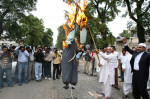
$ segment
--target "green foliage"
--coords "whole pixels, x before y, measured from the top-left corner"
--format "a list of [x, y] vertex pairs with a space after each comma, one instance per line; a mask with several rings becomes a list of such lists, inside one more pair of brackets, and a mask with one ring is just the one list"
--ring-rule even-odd
[[31, 11], [35, 10], [35, 7], [37, 0], [1, 0], [0, 3], [0, 37], [3, 33], [4, 35], [4, 31], [8, 33], [6, 34], [10, 33], [9, 31], [11, 30], [11, 31], [12, 34], [14, 30], [13, 30], [10, 29], [14, 28], [12, 27], [18, 27], [17, 24], [19, 22], [16, 22], [20, 19], [25, 17], [27, 13], [29, 13]]
[[[87, 24], [88, 24], [91, 30], [93, 36], [96, 42], [96, 44], [98, 47], [99, 48], [103, 46], [113, 45], [115, 41], [115, 38], [109, 30], [109, 28], [107, 26], [108, 22], [109, 22], [113, 21], [118, 13], [120, 12], [117, 7], [120, 5], [121, 5], [121, 0], [89, 0], [88, 3], [87, 7], [85, 11], [86, 17], [87, 15], [88, 20]], [[87, 36], [87, 40], [85, 45], [88, 44], [90, 44], [92, 49], [93, 48], [94, 48], [93, 40], [92, 39], [88, 28], [86, 26], [88, 34]], [[62, 0], [67, 3], [69, 2], [68, 1], [70, 2], [69, 3], [73, 3], [73, 0], [66, 0]], [[96, 36], [99, 35], [103, 38], [98, 38], [97, 40]]]
[[119, 34], [122, 38], [123, 37], [130, 38], [130, 33], [129, 35], [128, 30], [123, 30], [123, 32]]
[[48, 27], [44, 33], [44, 36], [42, 40], [43, 44], [44, 45], [49, 47], [53, 45], [53, 37], [52, 39], [53, 34], [52, 30], [49, 28]]
[[138, 35], [139, 43], [142, 43], [146, 41], [145, 38], [145, 34], [147, 34], [146, 32], [150, 30], [150, 24], [149, 20], [150, 16], [150, 1], [146, 0], [124, 0], [123, 6], [126, 7], [127, 7], [128, 11], [127, 9], [126, 13], [122, 16], [126, 17], [128, 14], [132, 20], [136, 23], [136, 29], [135, 27], [136, 31], [137, 35]]
[[[113, 44], [115, 43], [110, 41], [116, 41], [114, 40], [114, 36], [112, 36], [112, 34], [107, 26], [107, 22], [108, 23], [114, 20], [116, 15], [120, 12], [117, 7], [121, 4], [121, 0], [92, 0], [90, 1], [89, 2], [89, 3], [85, 12], [88, 18], [88, 23], [90, 26], [90, 27], [92, 30], [93, 35], [99, 35], [103, 38], [99, 38], [96, 43], [97, 43], [99, 47], [106, 46], [108, 46], [110, 43], [112, 46], [112, 42]], [[111, 35], [112, 38], [108, 37]]]
[[59, 49], [63, 49], [62, 44], [62, 42], [66, 40], [65, 34], [65, 30], [64, 30], [63, 26], [59, 26], [58, 31], [57, 42], [55, 46]]
[[32, 15], [30, 15], [23, 18], [17, 22], [11, 23], [10, 23], [11, 25], [9, 29], [8, 28], [8, 32], [6, 32], [5, 37], [10, 39], [11, 40], [17, 41], [22, 40], [25, 45], [29, 45], [33, 47], [33, 46], [37, 47], [39, 45], [52, 46], [53, 44], [53, 37], [52, 39], [53, 34], [52, 30], [49, 28], [46, 29], [46, 31], [44, 31], [43, 21]]
[[34, 15], [30, 15], [25, 18], [21, 20], [20, 21], [22, 32], [22, 38], [23, 36], [22, 40], [23, 39], [25, 44], [30, 45], [33, 47], [33, 46], [42, 45], [43, 43], [42, 44], [42, 39], [44, 36], [44, 30], [43, 21], [39, 19], [38, 18], [33, 16]]
[[104, 47], [105, 46], [106, 47], [112, 45], [114, 45], [116, 40], [116, 38], [110, 33], [107, 37], [105, 41], [101, 38], [97, 38], [96, 41], [97, 39], [97, 47], [100, 48]]

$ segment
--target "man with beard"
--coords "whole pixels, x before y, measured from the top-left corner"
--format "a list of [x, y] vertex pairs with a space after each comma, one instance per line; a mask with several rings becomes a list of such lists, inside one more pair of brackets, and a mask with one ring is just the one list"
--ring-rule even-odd
[[100, 72], [102, 72], [100, 76], [101, 76], [100, 79], [101, 77], [100, 82], [104, 83], [103, 84], [103, 92], [105, 96], [105, 98], [103, 99], [110, 99], [112, 89], [112, 85], [113, 85], [115, 81], [114, 80], [114, 72], [115, 74], [114, 67], [114, 62], [116, 57], [113, 53], [112, 55], [112, 48], [111, 47], [107, 47], [107, 53], [98, 53], [100, 54], [100, 58], [101, 56], [105, 61], [106, 62], [102, 64], [103, 69], [104, 70]]
[[150, 58], [150, 54], [146, 52], [146, 44], [142, 43], [139, 44], [137, 48], [137, 51], [134, 51], [129, 48], [126, 43], [127, 43], [127, 39], [125, 38], [124, 37], [123, 41], [125, 49], [131, 54], [132, 54], [132, 57], [130, 62], [132, 71], [133, 73], [132, 86], [133, 84], [133, 93], [134, 99], [141, 99], [141, 96], [144, 99], [149, 99], [149, 95], [147, 91], [147, 83], [149, 74]]

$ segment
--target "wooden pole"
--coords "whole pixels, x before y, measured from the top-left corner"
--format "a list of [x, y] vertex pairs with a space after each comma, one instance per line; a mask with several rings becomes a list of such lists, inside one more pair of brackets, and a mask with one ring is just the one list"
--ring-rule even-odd
[[[90, 28], [88, 24], [87, 25], [88, 28], [93, 41], [95, 49], [97, 50], [97, 47], [93, 36]], [[103, 65], [100, 64], [100, 59], [98, 54], [96, 53], [98, 59], [99, 65], [98, 63], [99, 67]]]

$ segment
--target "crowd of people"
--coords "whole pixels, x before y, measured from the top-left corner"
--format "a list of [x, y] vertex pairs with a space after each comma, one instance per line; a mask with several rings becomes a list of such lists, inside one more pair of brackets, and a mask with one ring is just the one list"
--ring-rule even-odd
[[[103, 83], [103, 91], [101, 94], [105, 95], [105, 99], [109, 99], [111, 96], [112, 87], [113, 87], [118, 90], [120, 90], [118, 83], [119, 82], [123, 82], [123, 94], [122, 98], [126, 98], [130, 97], [128, 93], [132, 93], [134, 98], [135, 99], [145, 99], [149, 99], [148, 89], [149, 91], [150, 89], [150, 48], [146, 49], [146, 44], [142, 43], [139, 44], [137, 48], [133, 47], [131, 50], [126, 43], [127, 42], [125, 38], [123, 41], [124, 45], [124, 48], [122, 48], [122, 52], [119, 54], [116, 50], [115, 46], [107, 47], [103, 47], [100, 52], [99, 50], [92, 51], [88, 50], [84, 53], [82, 55], [85, 59], [84, 70], [83, 74], [88, 74], [92, 76], [93, 75], [93, 71], [95, 71], [99, 72], [99, 82]], [[100, 58], [100, 64], [99, 64], [97, 56], [98, 54]], [[118, 78], [120, 78], [120, 81], [118, 81]]]
[[[62, 53], [58, 52], [57, 48], [54, 48], [53, 52], [50, 51], [52, 50], [48, 47], [44, 47], [42, 48], [38, 47], [36, 51], [34, 51], [28, 46], [26, 47], [22, 45], [17, 47], [13, 46], [9, 48], [6, 46], [2, 46], [2, 51], [0, 54], [0, 88], [3, 88], [4, 86], [3, 78], [4, 76], [4, 72], [6, 75], [6, 81], [9, 87], [13, 87], [13, 82], [19, 83], [18, 84], [18, 86], [22, 86], [23, 82], [24, 83], [28, 84], [30, 80], [35, 80], [39, 83], [42, 79], [42, 77], [45, 77], [46, 81], [47, 79], [51, 80], [51, 63], [53, 60], [53, 80], [59, 79], [59, 77], [61, 73], [61, 69], [60, 65], [61, 59], [61, 54]], [[12, 66], [12, 62], [15, 61], [17, 62], [17, 64], [15, 68], [14, 66], [15, 70], [14, 76], [13, 78], [11, 74]]]
[[[84, 70], [83, 74], [89, 75], [92, 76], [98, 74], [99, 76], [99, 82], [103, 83], [103, 89], [102, 93], [105, 97], [105, 99], [109, 99], [111, 97], [112, 87], [120, 91], [120, 87], [118, 83], [118, 78], [121, 78], [120, 82], [123, 82], [123, 96], [121, 97], [125, 98], [129, 97], [129, 93], [132, 92], [133, 94], [134, 99], [141, 99], [141, 97], [144, 99], [149, 99], [148, 90], [150, 90], [150, 78], [149, 74], [150, 70], [149, 71], [150, 61], [150, 49], [149, 47], [146, 51], [146, 46], [144, 43], [140, 43], [137, 48], [134, 47], [131, 49], [128, 47], [126, 38], [123, 40], [124, 46], [124, 48], [122, 48], [122, 52], [120, 54], [116, 50], [115, 46], [101, 48], [101, 50], [94, 50], [92, 51], [88, 50], [84, 51], [86, 52], [80, 51], [76, 54], [77, 69], [79, 72], [79, 60], [81, 59], [81, 55], [84, 59], [84, 66], [83, 70]], [[61, 74], [61, 68], [62, 56], [60, 52], [55, 47], [51, 53], [51, 49], [48, 47], [44, 47], [42, 48], [38, 47], [36, 51], [33, 51], [30, 47], [26, 47], [22, 45], [17, 47], [13, 46], [10, 48], [6, 47], [8, 46], [3, 46], [2, 49], [3, 50], [0, 54], [0, 88], [4, 87], [3, 77], [5, 71], [7, 83], [9, 87], [13, 87], [13, 82], [17, 82], [18, 86], [22, 86], [23, 83], [28, 83], [32, 80], [36, 80], [37, 82], [41, 81], [44, 76], [45, 80], [53, 78], [53, 80], [59, 79], [59, 78]], [[12, 64], [13, 61], [17, 61], [17, 64], [15, 70], [15, 75], [13, 78], [11, 74]], [[53, 75], [51, 72], [51, 64], [53, 64]], [[68, 74], [68, 78], [70, 74], [63, 73], [63, 77]], [[68, 83], [66, 83], [65, 89], [68, 89]], [[70, 68], [67, 68], [63, 71], [65, 71]], [[68, 80], [66, 79], [65, 79], [65, 83]], [[66, 62], [65, 60], [64, 63]], [[69, 65], [68, 66], [71, 68]]]

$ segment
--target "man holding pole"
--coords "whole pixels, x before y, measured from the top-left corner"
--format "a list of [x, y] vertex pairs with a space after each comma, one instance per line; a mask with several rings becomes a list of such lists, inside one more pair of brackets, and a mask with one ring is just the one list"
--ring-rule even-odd
[[103, 64], [102, 62], [101, 64], [103, 68], [103, 71], [99, 71], [103, 73], [101, 73], [100, 82], [104, 83], [103, 84], [103, 92], [105, 96], [105, 99], [110, 99], [111, 96], [112, 86], [113, 85], [115, 81], [114, 80], [114, 72], [115, 74], [114, 67], [114, 61], [116, 56], [113, 54], [112, 53], [112, 48], [111, 47], [107, 47], [107, 52], [105, 53], [99, 53], [100, 57], [104, 59], [105, 63]]

